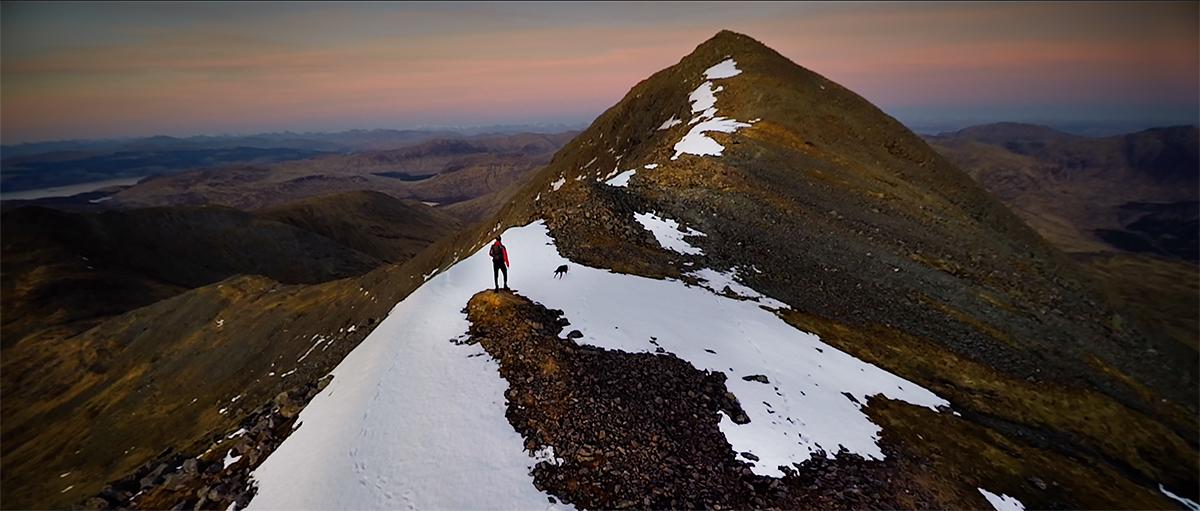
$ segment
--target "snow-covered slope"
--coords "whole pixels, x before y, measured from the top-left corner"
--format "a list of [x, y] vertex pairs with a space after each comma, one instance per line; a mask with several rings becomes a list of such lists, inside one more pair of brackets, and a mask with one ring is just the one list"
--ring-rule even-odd
[[536, 509], [550, 507], [547, 497], [531, 486], [527, 473], [534, 461], [522, 450], [522, 439], [505, 420], [505, 383], [497, 373], [498, 365], [484, 354], [482, 347], [453, 344], [452, 339], [466, 333], [468, 325], [461, 311], [472, 293], [491, 281], [485, 254], [480, 254], [433, 278], [401, 302], [377, 328], [333, 371], [334, 381], [301, 412], [298, 429], [253, 473], [259, 490], [250, 507], [254, 509]]
[[[505, 418], [504, 380], [482, 348], [451, 342], [466, 335], [468, 325], [462, 310], [469, 298], [492, 283], [490, 258], [481, 250], [434, 277], [398, 305], [376, 330], [334, 370], [334, 381], [300, 414], [300, 426], [254, 474], [260, 490], [250, 507], [258, 509], [309, 508], [397, 508], [438, 509], [550, 507], [548, 496], [534, 489], [528, 471], [535, 462]], [[657, 280], [583, 267], [560, 257], [545, 227], [539, 222], [503, 233], [512, 263], [509, 285], [534, 300], [561, 310], [584, 335], [578, 342], [612, 349], [653, 352], [658, 345], [702, 369], [727, 372], [729, 390], [737, 396], [752, 422], [738, 426], [725, 417], [720, 426], [736, 451], [757, 455], [756, 473], [779, 476], [778, 466], [804, 461], [816, 450], [837, 451], [840, 445], [868, 457], [882, 457], [875, 442], [878, 429], [843, 392], [862, 402], [875, 393], [929, 407], [948, 404], [929, 391], [843, 353], [784, 323], [762, 305], [783, 306], [767, 298], [737, 299], [674, 280]], [[711, 270], [695, 272], [718, 291], [731, 281]], [[566, 278], [554, 279], [552, 271], [561, 264], [572, 266]], [[769, 383], [742, 377], [763, 375]], [[756, 294], [741, 287], [742, 296]]]

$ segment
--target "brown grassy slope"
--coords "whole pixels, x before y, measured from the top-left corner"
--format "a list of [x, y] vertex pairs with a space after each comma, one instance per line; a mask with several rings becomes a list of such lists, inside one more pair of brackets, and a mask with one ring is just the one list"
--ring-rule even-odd
[[[367, 316], [379, 317], [385, 312], [350, 282], [342, 281], [321, 286], [285, 286], [261, 277], [234, 277], [110, 319], [88, 331], [72, 337], [35, 336], [4, 352], [3, 504], [6, 509], [64, 508], [103, 489], [104, 483], [121, 477], [169, 448], [197, 456], [207, 448], [210, 439], [234, 427], [242, 413], [290, 386], [325, 374], [363, 334], [345, 332], [350, 325], [367, 326]], [[314, 334], [330, 338], [302, 363], [296, 361], [315, 343]]]
[[[951, 361], [969, 361], [1005, 376], [993, 393], [1042, 399], [1049, 404], [1022, 412], [961, 395], [950, 400], [974, 423], [1004, 437], [1020, 437], [1059, 454], [1076, 468], [1107, 467], [1141, 488], [1143, 502], [1111, 501], [1115, 507], [1157, 506], [1153, 480], [1193, 495], [1196, 489], [1196, 355], [1160, 331], [1121, 323], [1098, 281], [915, 135], [852, 92], [794, 64], [747, 37], [724, 31], [677, 64], [642, 81], [563, 150], [501, 213], [502, 224], [513, 225], [544, 217], [562, 253], [580, 263], [654, 277], [679, 277], [687, 266], [738, 270], [741, 280], [813, 319], [797, 325], [821, 333], [821, 321], [854, 331], [840, 347], [860, 358], [871, 359], [866, 341], [876, 336], [872, 324], [892, 329], [899, 353], [876, 359], [881, 366], [913, 381], [934, 380], [970, 389], [974, 377], [957, 362], [930, 367], [915, 364], [935, 350]], [[731, 55], [744, 73], [719, 82], [718, 115], [756, 123], [733, 134], [709, 133], [726, 150], [720, 158], [683, 155], [672, 161], [674, 144], [689, 130], [688, 94], [702, 83], [701, 72]], [[708, 234], [692, 241], [706, 252], [703, 256], [686, 256], [662, 250], [633, 218], [635, 212], [653, 211]], [[1129, 435], [1131, 429], [1094, 429], [1076, 415], [1080, 398], [1101, 408], [1096, 413], [1132, 424], [1154, 424], [1145, 434]], [[597, 183], [614, 169], [638, 169], [626, 189]], [[657, 128], [673, 116], [686, 123], [663, 131]]]
[[1080, 262], [1100, 278], [1114, 298], [1141, 320], [1162, 326], [1176, 339], [1193, 349], [1200, 350], [1200, 272], [1195, 265], [1165, 257], [1122, 254], [1080, 255]]
[[[0, 386], [4, 395], [0, 436], [4, 438], [0, 470], [6, 475], [0, 483], [0, 507], [7, 509], [43, 508], [64, 509], [100, 492], [106, 483], [128, 475], [143, 464], [161, 459], [166, 448], [194, 458], [234, 430], [246, 412], [271, 401], [279, 391], [327, 374], [396, 304], [424, 281], [423, 276], [446, 267], [488, 241], [487, 234], [476, 227], [449, 234], [402, 265], [385, 265], [363, 276], [311, 286], [288, 286], [257, 277], [238, 277], [190, 291], [119, 316], [97, 318], [83, 327], [64, 333], [61, 328], [41, 331], [3, 353]], [[300, 363], [318, 335], [335, 340], [322, 344]], [[78, 410], [87, 410], [96, 416], [80, 421]], [[216, 413], [223, 405], [230, 402], [226, 414]]]
[[322, 236], [387, 263], [401, 263], [408, 260], [429, 245], [461, 227], [461, 222], [452, 216], [416, 201], [403, 201], [378, 192], [366, 191], [350, 191], [303, 199], [296, 202], [255, 211], [255, 216], [293, 226]]

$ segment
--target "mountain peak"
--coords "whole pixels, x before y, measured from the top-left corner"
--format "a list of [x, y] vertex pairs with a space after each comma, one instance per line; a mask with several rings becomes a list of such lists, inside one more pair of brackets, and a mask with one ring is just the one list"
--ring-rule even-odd
[[720, 31], [712, 37], [699, 45], [689, 56], [702, 55], [708, 53], [718, 54], [723, 53], [728, 56], [732, 56], [733, 52], [745, 54], [757, 52], [776, 54], [774, 50], [755, 39], [747, 35], [725, 29]]
[[[741, 34], [723, 30], [674, 65], [645, 79], [559, 152], [499, 218], [491, 232], [543, 219], [558, 253], [579, 265], [709, 287], [720, 296], [746, 297], [732, 287], [741, 286], [784, 305], [777, 314], [801, 330], [816, 333], [839, 348], [923, 385], [938, 386], [955, 402], [958, 390], [975, 385], [968, 366], [1004, 375], [1005, 395], [1070, 400], [1044, 394], [1059, 385], [1086, 385], [1088, 399], [1120, 416], [1132, 413], [1155, 414], [1118, 373], [1194, 410], [1196, 356], [1159, 331], [1132, 325], [1110, 328], [1117, 314], [1081, 268], [1038, 235], [999, 200], [933, 150], [922, 139], [862, 97]], [[1057, 413], [1003, 407], [997, 403], [983, 412], [1020, 423], [1031, 420], [1070, 435], [1086, 435]], [[1129, 458], [1145, 478], [1189, 488], [1195, 481]], [[1196, 453], [1162, 426], [1148, 426], [1182, 453], [1166, 464], [1183, 467]], [[946, 360], [945, 368], [930, 372], [921, 360]], [[1025, 131], [1028, 125], [998, 125], [992, 131]], [[1124, 444], [1135, 453], [1139, 439], [1103, 439]], [[887, 337], [888, 350], [873, 351], [879, 337]], [[713, 284], [713, 274], [729, 280], [731, 288]], [[1046, 322], [1046, 313], [1065, 320]], [[1179, 430], [1192, 431], [1193, 420]], [[1154, 420], [1173, 421], [1160, 413]]]
[[[700, 187], [711, 191], [726, 190], [753, 193], [759, 188], [811, 177], [823, 186], [846, 185], [851, 195], [887, 199], [889, 207], [916, 208], [910, 213], [923, 216], [923, 208], [951, 209], [1025, 242], [1037, 244], [1037, 235], [963, 173], [946, 162], [919, 137], [860, 96], [821, 75], [796, 64], [752, 38], [730, 31], [721, 31], [675, 65], [661, 71], [634, 86], [622, 100], [599, 116], [590, 127], [556, 154], [553, 162], [535, 181], [526, 203], [531, 211], [544, 191], [575, 188], [575, 183], [605, 181], [625, 172], [631, 172], [630, 186]], [[799, 174], [782, 175], [779, 168], [794, 167]]]

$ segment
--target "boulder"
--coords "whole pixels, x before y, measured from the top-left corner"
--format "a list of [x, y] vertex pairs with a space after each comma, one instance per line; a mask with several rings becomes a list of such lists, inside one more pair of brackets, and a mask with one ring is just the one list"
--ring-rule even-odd
[[276, 396], [275, 403], [279, 410], [279, 414], [285, 418], [291, 418], [296, 416], [303, 407], [303, 403], [296, 402], [290, 395], [288, 392], [282, 392]]
[[200, 469], [199, 470], [200, 461], [195, 458], [191, 458], [184, 461], [181, 467], [181, 471], [184, 473], [193, 474], [199, 473]]

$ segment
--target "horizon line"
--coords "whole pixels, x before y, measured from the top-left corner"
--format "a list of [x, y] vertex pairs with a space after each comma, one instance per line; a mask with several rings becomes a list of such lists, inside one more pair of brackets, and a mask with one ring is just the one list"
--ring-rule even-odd
[[[246, 138], [269, 135], [332, 135], [355, 132], [389, 131], [400, 132], [420, 132], [424, 133], [449, 132], [460, 134], [475, 132], [465, 136], [475, 136], [489, 134], [489, 129], [512, 130], [522, 128], [565, 128], [557, 131], [537, 131], [521, 130], [510, 133], [542, 133], [551, 134], [586, 129], [591, 126], [591, 122], [568, 123], [564, 122], [546, 122], [542, 123], [503, 123], [480, 125], [423, 125], [408, 127], [388, 127], [382, 126], [338, 129], [298, 131], [291, 129], [234, 133], [230, 132], [221, 133], [129, 135], [120, 137], [98, 138], [70, 138], [24, 141], [13, 143], [0, 143], [0, 147], [15, 147], [38, 144], [119, 142], [159, 138], [182, 140], [205, 138]], [[918, 135], [930, 135], [956, 131], [972, 127], [1004, 123], [1043, 126], [1074, 134], [1093, 132], [1106, 134], [1080, 136], [1110, 136], [1135, 133], [1152, 129], [1186, 126], [1200, 126], [1200, 120], [1186, 121], [1171, 121], [1164, 119], [1147, 119], [1125, 118], [1097, 119], [1062, 118], [1056, 119], [1032, 119], [1016, 116], [1007, 120], [978, 117], [931, 117], [905, 119], [892, 115], [901, 124]]]

